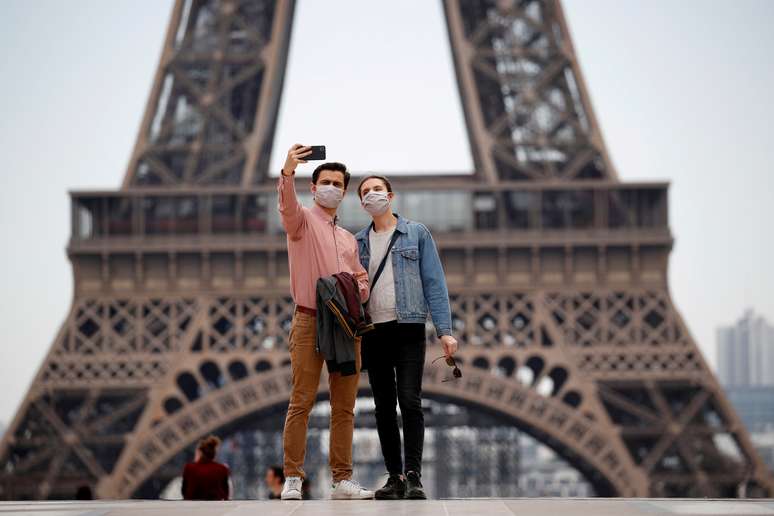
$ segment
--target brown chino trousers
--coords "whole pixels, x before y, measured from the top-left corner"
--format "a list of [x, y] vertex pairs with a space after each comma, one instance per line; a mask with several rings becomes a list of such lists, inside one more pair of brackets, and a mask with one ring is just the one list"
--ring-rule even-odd
[[[292, 391], [284, 428], [283, 440], [284, 454], [284, 473], [286, 477], [294, 476], [304, 478], [303, 464], [305, 460], [307, 428], [310, 411], [314, 407], [324, 361], [322, 355], [316, 351], [316, 318], [308, 314], [296, 310], [293, 317], [289, 340], [292, 375]], [[354, 407], [358, 389], [360, 366], [360, 337], [355, 340], [356, 369], [358, 374], [343, 376], [337, 372], [329, 375], [329, 384], [331, 411], [330, 424], [329, 461], [333, 482], [352, 478], [352, 443], [354, 424]]]

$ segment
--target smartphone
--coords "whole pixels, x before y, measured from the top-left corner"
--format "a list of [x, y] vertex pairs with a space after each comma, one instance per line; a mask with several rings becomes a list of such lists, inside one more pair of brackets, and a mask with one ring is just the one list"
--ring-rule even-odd
[[326, 147], [322, 145], [318, 145], [316, 146], [310, 146], [311, 150], [311, 154], [303, 158], [303, 159], [307, 161], [320, 160], [326, 160]]

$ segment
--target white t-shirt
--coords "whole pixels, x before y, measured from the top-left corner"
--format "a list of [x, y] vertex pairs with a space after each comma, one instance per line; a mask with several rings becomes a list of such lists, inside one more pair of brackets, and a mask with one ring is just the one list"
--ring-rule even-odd
[[[396, 302], [392, 260], [388, 256], [383, 270], [377, 282], [373, 287], [368, 304], [368, 311], [374, 324], [397, 320]], [[377, 233], [372, 228], [369, 233], [370, 250], [369, 275], [369, 282], [373, 281], [374, 276], [384, 256], [395, 229]]]

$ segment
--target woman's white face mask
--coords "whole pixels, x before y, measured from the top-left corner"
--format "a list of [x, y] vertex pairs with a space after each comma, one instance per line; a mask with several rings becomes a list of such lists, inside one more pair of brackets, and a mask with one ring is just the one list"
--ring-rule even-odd
[[364, 209], [371, 215], [375, 217], [384, 214], [389, 210], [391, 202], [389, 196], [389, 192], [383, 191], [377, 191], [371, 190], [363, 196], [361, 203]]

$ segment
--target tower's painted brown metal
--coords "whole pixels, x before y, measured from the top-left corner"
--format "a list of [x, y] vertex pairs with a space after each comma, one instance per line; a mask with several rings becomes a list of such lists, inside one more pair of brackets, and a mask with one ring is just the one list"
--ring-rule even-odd
[[[425, 394], [498, 412], [558, 452], [586, 475], [599, 494], [618, 496], [736, 496], [743, 485], [748, 495], [774, 495], [774, 484], [671, 300], [667, 280], [668, 257], [673, 241], [668, 225], [666, 183], [620, 183], [605, 149], [558, 1], [444, 0], [445, 14], [475, 165], [472, 176], [396, 178], [398, 211], [431, 225], [441, 250], [452, 298], [454, 328], [462, 343], [463, 381], [443, 383], [436, 368], [426, 368]], [[289, 373], [286, 343], [291, 311], [285, 241], [276, 214], [275, 188], [268, 167], [295, 6], [291, 0], [179, 0], [175, 5], [150, 98], [121, 191], [72, 192], [72, 236], [68, 246], [75, 284], [72, 307], [1, 445], [2, 498], [54, 498], [71, 496], [79, 484], [92, 483], [101, 497], [133, 497], [175, 455], [205, 433], [238, 426], [241, 419], [287, 403]], [[351, 195], [342, 208], [343, 222], [353, 230], [365, 221]]]

